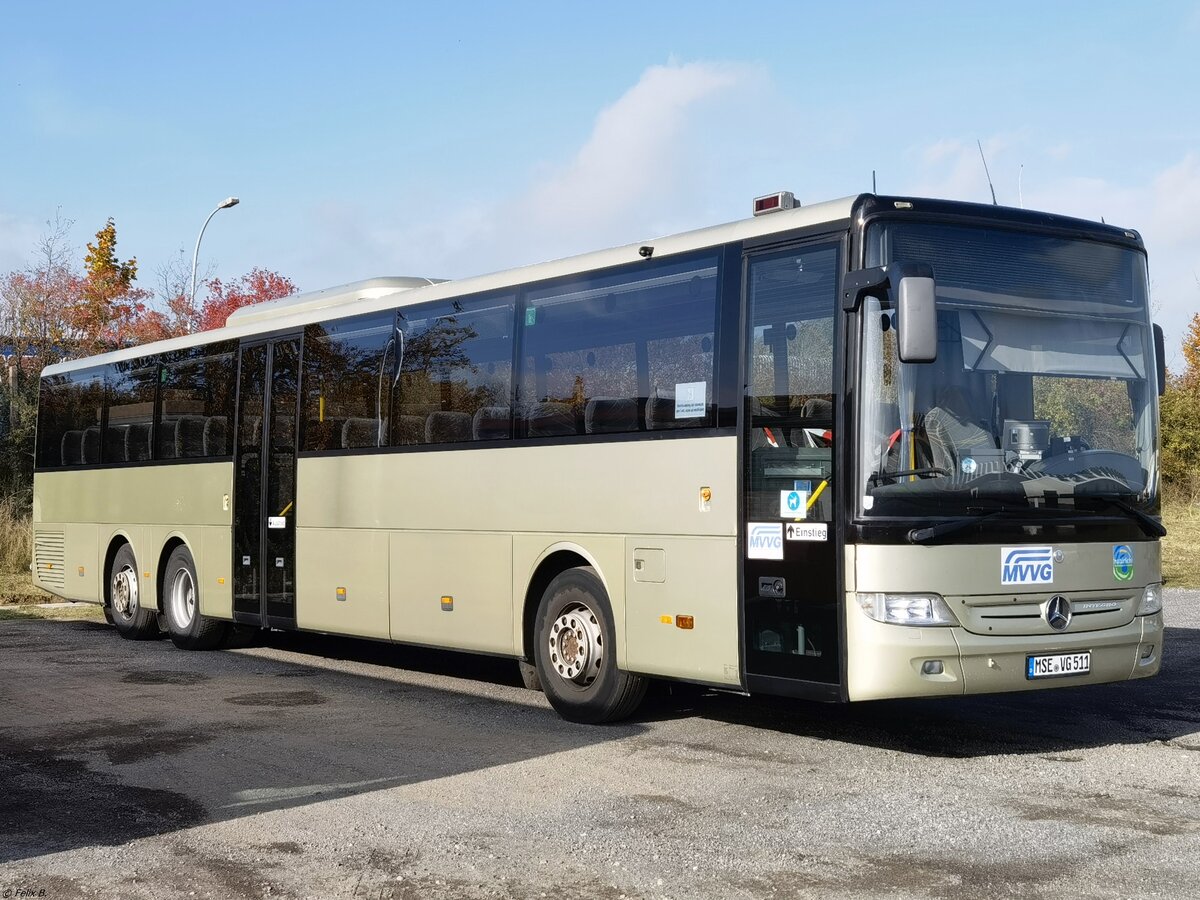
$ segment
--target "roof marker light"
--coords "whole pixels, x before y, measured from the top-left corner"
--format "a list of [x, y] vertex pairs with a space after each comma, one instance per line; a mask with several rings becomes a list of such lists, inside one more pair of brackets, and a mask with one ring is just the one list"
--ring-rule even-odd
[[755, 198], [753, 202], [753, 215], [757, 216], [786, 209], [791, 209], [799, 206], [792, 192], [786, 191], [782, 191]]

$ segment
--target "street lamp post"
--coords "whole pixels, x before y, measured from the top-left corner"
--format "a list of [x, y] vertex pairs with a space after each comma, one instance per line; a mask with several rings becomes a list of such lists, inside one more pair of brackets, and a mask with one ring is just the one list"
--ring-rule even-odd
[[216, 213], [223, 209], [235, 206], [240, 202], [238, 197], [228, 197], [217, 206], [207, 217], [199, 233], [195, 248], [192, 265], [191, 282], [190, 303], [194, 306], [196, 287], [198, 253], [204, 232], [209, 222]]

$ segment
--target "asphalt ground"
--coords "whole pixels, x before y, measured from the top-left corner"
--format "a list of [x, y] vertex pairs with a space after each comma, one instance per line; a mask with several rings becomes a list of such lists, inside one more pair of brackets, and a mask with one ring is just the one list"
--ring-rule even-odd
[[0, 898], [159, 897], [569, 898], [1006, 897], [1195, 897], [1200, 888], [1200, 591], [1168, 590], [1164, 673], [1148, 681], [1016, 695], [830, 706], [660, 687], [633, 721], [609, 727], [576, 726], [558, 719], [540, 695], [520, 688], [513, 662], [314, 636], [273, 635], [265, 646], [208, 653], [179, 652], [167, 640], [133, 643], [95, 621], [0, 621]]

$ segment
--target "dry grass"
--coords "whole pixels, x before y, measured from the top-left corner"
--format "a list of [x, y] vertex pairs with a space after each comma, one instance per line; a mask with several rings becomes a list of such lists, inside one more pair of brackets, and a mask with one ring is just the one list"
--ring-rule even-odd
[[1164, 522], [1168, 533], [1162, 544], [1164, 578], [1170, 586], [1200, 588], [1200, 498], [1180, 497], [1164, 497], [1162, 510]]
[[27, 572], [14, 574], [0, 574], [0, 605], [15, 604], [31, 604], [51, 602], [56, 601], [58, 598], [34, 586], [30, 574]]
[[28, 573], [30, 569], [32, 546], [31, 514], [28, 508], [19, 505], [10, 497], [0, 497], [0, 574], [19, 573]]
[[83, 603], [74, 603], [68, 606], [60, 606], [48, 607], [31, 605], [11, 606], [0, 606], [0, 621], [25, 619], [94, 620], [104, 621], [103, 608], [97, 604]]

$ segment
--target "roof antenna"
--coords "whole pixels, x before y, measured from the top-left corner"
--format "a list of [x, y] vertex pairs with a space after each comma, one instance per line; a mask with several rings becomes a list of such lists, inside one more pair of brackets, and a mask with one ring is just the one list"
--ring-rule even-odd
[[1019, 206], [1022, 210], [1024, 208], [1023, 203], [1022, 178], [1023, 174], [1023, 164], [1019, 165], [1018, 182], [1018, 190]]
[[987, 178], [989, 187], [994, 205], [998, 205], [993, 185], [990, 176], [981, 143], [977, 138], [977, 144], [985, 170], [985, 174]]
[[872, 193], [877, 195], [876, 175], [876, 171], [872, 169]]

